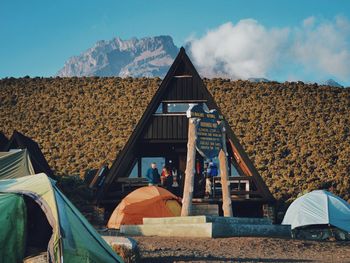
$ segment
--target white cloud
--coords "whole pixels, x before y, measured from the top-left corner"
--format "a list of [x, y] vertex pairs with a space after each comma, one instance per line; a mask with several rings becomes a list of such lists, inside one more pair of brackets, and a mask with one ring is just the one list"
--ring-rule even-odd
[[276, 52], [283, 50], [283, 44], [286, 40], [288, 35], [288, 30], [282, 29], [274, 29], [268, 30], [256, 21], [251, 19], [248, 19], [239, 21], [235, 26], [230, 22], [222, 25], [215, 29], [208, 32], [204, 37], [197, 39], [192, 39], [191, 44], [191, 53], [197, 65], [201, 65], [201, 71], [206, 75], [212, 76], [221, 72], [221, 75], [226, 75], [235, 78], [247, 78], [253, 76], [265, 76], [268, 69], [273, 66], [277, 57], [280, 55]]
[[342, 17], [338, 17], [333, 21], [325, 21], [309, 28], [303, 28], [295, 29], [294, 42], [291, 48], [291, 54], [295, 59], [295, 61], [305, 67], [305, 69], [314, 73], [333, 75], [344, 81], [348, 80], [350, 76], [350, 25], [348, 21]]
[[310, 16], [312, 17], [309, 17], [303, 20], [303, 26], [306, 27], [310, 27], [314, 25], [316, 18], [314, 16]]
[[[241, 78], [245, 79], [251, 77], [267, 77], [274, 78], [273, 74], [277, 72], [285, 76], [301, 74], [300, 79], [308, 76], [318, 76], [320, 81], [324, 76], [332, 76], [343, 81], [350, 82], [350, 23], [346, 18], [338, 16], [331, 21], [325, 20], [321, 21], [313, 16], [301, 21], [300, 26], [283, 28], [268, 28], [252, 19], [241, 20], [236, 25], [229, 22], [208, 31], [204, 36], [197, 38], [192, 36], [190, 40], [190, 53], [195, 63], [199, 68], [202, 75], [210, 77], [215, 76], [226, 76], [234, 79]], [[298, 72], [288, 72], [298, 67]]]

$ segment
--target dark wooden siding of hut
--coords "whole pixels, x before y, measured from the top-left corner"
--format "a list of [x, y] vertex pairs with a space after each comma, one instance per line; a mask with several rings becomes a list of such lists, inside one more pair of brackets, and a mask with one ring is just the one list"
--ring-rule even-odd
[[143, 136], [143, 140], [187, 140], [188, 126], [188, 119], [183, 115], [154, 115], [149, 122], [148, 127]]
[[205, 96], [203, 92], [203, 89], [200, 88], [200, 81], [197, 77], [188, 75], [183, 75], [185, 76], [176, 76], [172, 79], [168, 88], [167, 92], [163, 98], [163, 100], [177, 101], [182, 100], [201, 100], [205, 99]]

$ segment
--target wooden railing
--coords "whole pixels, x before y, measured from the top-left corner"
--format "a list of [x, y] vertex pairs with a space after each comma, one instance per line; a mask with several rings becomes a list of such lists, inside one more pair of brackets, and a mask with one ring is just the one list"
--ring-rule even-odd
[[[260, 192], [252, 189], [253, 183], [253, 178], [250, 176], [235, 176], [233, 177], [229, 177], [231, 198], [234, 199], [249, 199], [252, 197], [256, 197], [260, 196]], [[222, 196], [221, 185], [221, 178], [219, 177], [214, 177], [212, 182], [212, 187], [213, 197], [215, 198], [220, 197]]]
[[[261, 195], [259, 191], [253, 190], [253, 178], [250, 176], [236, 176], [232, 177], [229, 177], [230, 186], [231, 192], [231, 199], [247, 200], [245, 199], [259, 198]], [[140, 187], [147, 186], [148, 182], [146, 178], [118, 178], [117, 181], [120, 186], [120, 190], [111, 192], [109, 194], [110, 197], [123, 196], [128, 193]], [[212, 180], [212, 198], [217, 199], [222, 199], [221, 182], [221, 177], [214, 177]]]

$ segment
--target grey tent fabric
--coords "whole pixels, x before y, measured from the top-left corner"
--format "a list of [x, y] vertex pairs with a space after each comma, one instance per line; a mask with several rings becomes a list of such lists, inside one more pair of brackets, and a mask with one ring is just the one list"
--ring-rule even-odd
[[296, 199], [289, 207], [281, 224], [290, 225], [292, 229], [305, 226], [318, 225], [332, 225], [347, 232], [350, 232], [350, 204], [336, 195], [324, 190], [315, 190]]
[[31, 158], [31, 161], [35, 171], [35, 173], [44, 173], [48, 175], [50, 177], [54, 177], [54, 174], [50, 167], [41, 150], [40, 147], [37, 142], [36, 142], [32, 139], [17, 131], [14, 131], [6, 147], [5, 151], [9, 151], [12, 149], [27, 149], [29, 154]]
[[19, 150], [7, 152], [0, 152], [0, 180], [7, 179], [17, 178], [21, 177], [35, 174], [35, 172], [31, 162], [30, 157], [27, 150], [25, 149], [23, 150]]

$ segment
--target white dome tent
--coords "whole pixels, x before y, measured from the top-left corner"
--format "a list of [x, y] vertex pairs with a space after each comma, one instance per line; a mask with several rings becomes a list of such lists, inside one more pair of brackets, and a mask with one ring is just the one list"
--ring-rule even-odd
[[[336, 227], [342, 231], [344, 237], [340, 239], [348, 238], [350, 231], [350, 204], [336, 195], [324, 190], [315, 190], [296, 199], [289, 207], [281, 224], [291, 225], [291, 231], [307, 227], [321, 226], [319, 228], [323, 225]], [[314, 238], [320, 238], [315, 234]]]

